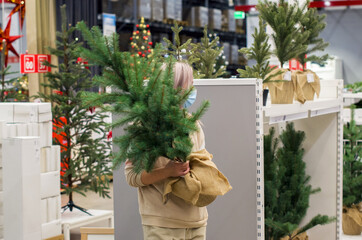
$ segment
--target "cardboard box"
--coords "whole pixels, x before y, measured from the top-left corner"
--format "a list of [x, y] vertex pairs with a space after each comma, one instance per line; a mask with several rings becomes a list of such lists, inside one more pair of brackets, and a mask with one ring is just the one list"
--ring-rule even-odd
[[40, 198], [43, 199], [47, 198], [52, 197], [58, 196], [60, 193], [60, 172], [58, 171], [52, 171], [54, 172], [41, 173], [40, 176]]
[[54, 220], [56, 221], [49, 222], [41, 225], [42, 232], [41, 233], [41, 239], [45, 239], [57, 236], [62, 234], [61, 221], [62, 220]]
[[7, 169], [3, 173], [4, 195], [4, 219], [12, 219], [4, 222], [4, 239], [29, 240], [37, 240], [41, 239], [41, 217], [39, 213], [41, 212], [40, 191], [40, 174], [39, 139], [36, 137], [16, 137], [18, 138], [4, 139], [3, 148], [5, 149], [3, 157], [5, 161], [3, 163], [4, 169]]
[[51, 119], [51, 104], [49, 103], [15, 103], [14, 106], [14, 122], [34, 123], [37, 122], [50, 121]]
[[164, 19], [175, 19], [175, 2], [178, 0], [164, 0], [163, 3], [164, 15]]
[[175, 7], [174, 14], [174, 19], [178, 21], [182, 21], [182, 16], [183, 10], [182, 5], [182, 1], [178, 0], [175, 0], [174, 3], [174, 9]]
[[151, 18], [153, 21], [157, 21], [162, 22], [164, 18], [163, 1], [164, 0], [152, 0], [151, 3]]
[[236, 28], [236, 24], [234, 16], [234, 12], [236, 12], [232, 9], [226, 9], [222, 11], [223, 17], [223, 22], [222, 24], [226, 31], [233, 32], [235, 32]]
[[212, 29], [221, 30], [222, 16], [222, 11], [219, 9], [209, 9], [209, 28]]
[[10, 122], [14, 122], [14, 104], [12, 103], [0, 103], [0, 121]]
[[188, 21], [191, 27], [192, 26], [199, 27], [203, 27], [208, 24], [209, 19], [207, 18], [209, 17], [208, 8], [200, 6], [196, 7], [192, 7], [189, 15], [188, 16]]

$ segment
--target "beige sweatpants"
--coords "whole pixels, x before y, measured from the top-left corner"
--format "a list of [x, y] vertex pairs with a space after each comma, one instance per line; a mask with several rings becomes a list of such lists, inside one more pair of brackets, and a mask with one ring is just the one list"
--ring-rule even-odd
[[164, 228], [160, 227], [143, 225], [144, 240], [206, 240], [206, 225], [205, 227], [195, 228], [180, 228], [182, 229], [174, 228]]

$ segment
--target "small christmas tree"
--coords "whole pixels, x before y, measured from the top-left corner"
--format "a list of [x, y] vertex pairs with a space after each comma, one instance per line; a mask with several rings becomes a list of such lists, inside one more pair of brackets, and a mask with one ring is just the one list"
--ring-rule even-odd
[[284, 147], [279, 148], [275, 154], [277, 140], [273, 140], [274, 130], [270, 130], [270, 136], [265, 138], [266, 141], [264, 146], [266, 150], [266, 156], [265, 161], [272, 161], [270, 162], [265, 162], [264, 170], [266, 178], [265, 193], [265, 210], [266, 225], [265, 234], [267, 240], [275, 239], [279, 239], [287, 235], [290, 240], [294, 238], [299, 234], [317, 225], [321, 225], [329, 223], [335, 219], [322, 215], [318, 215], [313, 218], [307, 224], [302, 227], [298, 228], [300, 223], [305, 215], [309, 206], [309, 196], [321, 190], [319, 189], [314, 189], [309, 185], [310, 177], [305, 173], [306, 165], [302, 158], [305, 151], [301, 147], [305, 137], [305, 133], [301, 131], [295, 131], [293, 123], [288, 123], [285, 130], [279, 137]]
[[354, 117], [355, 113], [355, 107], [353, 104], [351, 107], [351, 120], [348, 124], [344, 126], [344, 139], [347, 140], [344, 146], [343, 169], [343, 204], [348, 207], [350, 207], [359, 203], [362, 202], [362, 162], [361, 158], [362, 154], [362, 146], [359, 142], [362, 138], [362, 128], [356, 124]]
[[[228, 65], [229, 63], [226, 59], [224, 52], [224, 49], [222, 49], [219, 55], [216, 59], [215, 64], [215, 72], [219, 71], [220, 68], [226, 69]], [[218, 35], [215, 33], [209, 33], [209, 37], [210, 41], [212, 41], [217, 38], [217, 46], [220, 47], [221, 47], [221, 44]], [[225, 70], [224, 74], [221, 75], [221, 77], [225, 77], [231, 73], [226, 72], [226, 70]]]
[[[316, 62], [319, 64], [324, 64], [329, 57], [328, 53], [322, 56], [309, 55], [317, 51], [323, 51], [329, 44], [324, 41], [319, 35], [325, 28], [326, 24], [324, 20], [326, 16], [325, 14], [319, 15], [316, 8], [308, 8], [304, 14], [300, 21], [301, 29], [302, 32], [308, 32], [308, 37], [304, 44], [308, 46], [308, 47], [305, 51], [300, 53], [297, 58], [301, 65], [305, 67], [305, 63], [311, 61]], [[306, 3], [309, 4], [309, 1]]]
[[[61, 6], [62, 28], [61, 32], [57, 32], [58, 39], [56, 43], [56, 49], [49, 48], [50, 53], [58, 57], [60, 63], [58, 66], [47, 64], [47, 65], [58, 69], [53, 73], [46, 73], [49, 83], [43, 85], [53, 90], [53, 93], [49, 95], [43, 93], [39, 93], [39, 97], [52, 103], [52, 110], [54, 127], [53, 132], [61, 138], [55, 138], [55, 144], [61, 145], [61, 163], [63, 174], [61, 174], [61, 188], [65, 189], [65, 193], [69, 196], [69, 203], [62, 208], [72, 211], [74, 207], [84, 211], [86, 210], [77, 206], [73, 203], [73, 192], [83, 194], [89, 190], [93, 191], [104, 197], [109, 197], [109, 180], [108, 176], [112, 174], [110, 166], [111, 160], [110, 156], [111, 150], [110, 144], [106, 139], [106, 132], [107, 124], [103, 121], [107, 116], [97, 111], [93, 112], [89, 111], [89, 106], [85, 106], [80, 92], [89, 89], [92, 85], [90, 78], [90, 71], [82, 65], [77, 63], [79, 55], [78, 50], [81, 44], [71, 38], [73, 32], [76, 28], [68, 26], [66, 15], [65, 5]], [[98, 138], [91, 137], [94, 132], [102, 135], [102, 137]]]
[[248, 59], [252, 59], [256, 60], [256, 64], [252, 67], [246, 66], [244, 71], [242, 68], [237, 70], [241, 77], [249, 78], [247, 77], [262, 79], [264, 83], [270, 82], [270, 79], [280, 74], [278, 71], [274, 74], [269, 74], [277, 67], [270, 67], [269, 61], [268, 61], [272, 53], [270, 49], [271, 46], [268, 42], [269, 38], [266, 32], [265, 33], [266, 24], [263, 24], [261, 19], [259, 17], [259, 31], [256, 27], [253, 35], [254, 41], [251, 48], [243, 48], [239, 50], [239, 52], [245, 54]]
[[151, 33], [149, 29], [149, 25], [144, 23], [144, 18], [142, 17], [140, 22], [141, 23], [136, 25], [137, 29], [135, 32], [134, 30], [132, 36], [130, 39], [131, 41], [130, 46], [131, 52], [137, 56], [144, 57], [148, 57], [151, 53], [152, 55], [152, 45], [153, 45], [151, 37]]
[[6, 79], [6, 76], [16, 73], [14, 72], [10, 72], [10, 66], [6, 66], [5, 63], [5, 57], [6, 41], [4, 40], [2, 44], [3, 44], [3, 51], [1, 51], [1, 68], [0, 72], [1, 78], [1, 87], [0, 98], [0, 102], [4, 102], [13, 101], [16, 96], [15, 86], [14, 88], [13, 83], [18, 79], [16, 78]]
[[309, 32], [302, 32], [298, 23], [301, 22], [303, 17], [304, 17], [303, 12], [307, 6], [305, 3], [302, 8], [298, 8], [298, 3], [290, 4], [284, 0], [280, 0], [278, 4], [278, 2], [271, 2], [264, 0], [264, 2], [259, 1], [257, 8], [260, 14], [262, 20], [264, 20], [273, 30], [272, 38], [276, 47], [275, 54], [279, 60], [281, 68], [283, 64], [289, 60], [298, 56], [306, 51], [307, 47], [305, 43], [309, 35]]
[[162, 67], [163, 63], [160, 59], [162, 49], [158, 44], [150, 58], [144, 58], [132, 57], [128, 52], [120, 52], [118, 45], [118, 37], [115, 33], [112, 37], [103, 37], [97, 26], [89, 30], [83, 21], [77, 25], [91, 49], [82, 49], [82, 55], [87, 59], [95, 64], [102, 66], [104, 70], [102, 75], [95, 77], [95, 81], [102, 85], [111, 86], [115, 91], [98, 95], [90, 93], [86, 94], [89, 103], [112, 103], [111, 111], [123, 117], [119, 120], [113, 123], [113, 127], [124, 127], [125, 135], [113, 137], [113, 142], [121, 148], [114, 158], [114, 168], [127, 160], [132, 161], [136, 173], [142, 170], [151, 171], [156, 160], [161, 156], [177, 161], [185, 161], [192, 149], [192, 145], [189, 134], [197, 130], [196, 122], [202, 115], [208, 106], [208, 102], [204, 102], [195, 113], [189, 114], [186, 109], [180, 108], [194, 89], [192, 88], [186, 90], [173, 88], [173, 64], [176, 58], [169, 57], [165, 68]]
[[207, 24], [203, 31], [204, 34], [200, 42], [195, 44], [191, 44], [192, 47], [189, 62], [193, 64], [194, 68], [194, 78], [205, 78], [209, 79], [212, 78], [216, 78], [226, 73], [225, 72], [226, 66], [220, 67], [217, 71], [215, 68], [217, 59], [220, 55], [223, 50], [223, 47], [218, 46], [219, 39], [217, 36], [214, 40], [209, 39], [207, 28]]
[[[178, 26], [178, 24], [175, 20], [175, 23], [173, 27], [171, 27], [172, 30], [174, 34], [174, 45], [168, 38], [163, 38], [167, 45], [166, 55], [173, 56], [175, 59], [180, 60], [187, 59], [191, 54], [190, 50], [189, 49], [192, 39], [188, 39], [185, 43], [181, 44], [181, 41], [179, 35], [183, 28], [182, 26]], [[192, 61], [191, 63], [189, 62], [191, 66], [192, 65]], [[193, 58], [196, 60], [198, 59]]]

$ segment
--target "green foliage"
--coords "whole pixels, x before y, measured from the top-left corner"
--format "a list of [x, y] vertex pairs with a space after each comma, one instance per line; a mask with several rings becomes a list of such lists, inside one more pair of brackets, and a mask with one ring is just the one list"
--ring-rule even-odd
[[6, 79], [6, 76], [16, 73], [14, 72], [10, 72], [10, 66], [5, 67], [5, 55], [6, 43], [5, 41], [1, 44], [3, 44], [3, 49], [4, 49], [1, 53], [1, 68], [0, 72], [1, 80], [0, 78], [1, 84], [0, 82], [1, 87], [0, 96], [0, 102], [6, 102], [13, 101], [13, 100], [16, 96], [16, 92], [14, 92], [15, 88], [14, 90], [13, 83], [18, 79], [16, 78]]
[[162, 50], [160, 45], [156, 45], [152, 56], [148, 58], [141, 58], [131, 57], [129, 53], [120, 51], [118, 45], [118, 37], [115, 33], [111, 38], [104, 38], [97, 26], [89, 30], [83, 21], [77, 25], [91, 49], [82, 49], [82, 56], [95, 64], [104, 67], [103, 75], [93, 78], [98, 84], [112, 87], [113, 92], [100, 95], [90, 93], [84, 94], [89, 104], [96, 103], [100, 105], [106, 103], [112, 103], [110, 110], [116, 115], [120, 116], [119, 120], [113, 122], [112, 128], [123, 127], [125, 133], [121, 136], [113, 137], [113, 143], [119, 147], [119, 151], [114, 157], [114, 167], [118, 167], [123, 162], [127, 160], [131, 161], [134, 167], [134, 171], [139, 172], [144, 169], [150, 171], [158, 157], [163, 156], [176, 161], [185, 161], [192, 148], [192, 143], [189, 137], [191, 133], [197, 130], [196, 122], [202, 115], [210, 103], [204, 102], [196, 112], [191, 114], [181, 107], [191, 93], [193, 88], [184, 91], [180, 89], [174, 89], [173, 70], [174, 58], [170, 56], [164, 66], [160, 57]]
[[248, 78], [255, 78], [262, 79], [264, 83], [270, 82], [273, 77], [280, 75], [279, 71], [274, 74], [270, 74], [276, 67], [271, 68], [268, 60], [271, 56], [272, 53], [270, 49], [271, 46], [268, 42], [269, 38], [265, 30], [266, 24], [263, 24], [262, 20], [259, 17], [259, 32], [256, 27], [253, 35], [254, 40], [253, 44], [251, 48], [243, 48], [239, 50], [239, 52], [245, 54], [248, 59], [252, 59], [256, 60], [256, 65], [252, 66], [246, 66], [245, 70], [241, 69], [237, 70], [241, 77]]
[[215, 68], [217, 59], [220, 55], [224, 48], [218, 46], [219, 37], [213, 38], [215, 39], [210, 40], [207, 29], [207, 25], [205, 25], [203, 33], [204, 33], [203, 37], [201, 38], [201, 42], [194, 44], [191, 43], [192, 48], [191, 50], [191, 54], [188, 60], [190, 64], [193, 64], [194, 68], [194, 78], [204, 78], [208, 79], [212, 78], [216, 78], [225, 74], [225, 66], [220, 67], [217, 71]]
[[354, 204], [357, 204], [362, 201], [362, 162], [361, 158], [362, 152], [361, 144], [359, 142], [362, 138], [362, 127], [357, 125], [354, 118], [355, 113], [355, 107], [356, 106], [352, 105], [351, 110], [351, 120], [348, 124], [344, 126], [344, 139], [347, 140], [344, 145], [343, 168], [343, 204], [349, 207]]
[[[324, 20], [326, 16], [325, 14], [319, 15], [316, 8], [308, 8], [299, 22], [301, 26], [301, 32], [308, 32], [308, 37], [305, 42], [308, 47], [305, 51], [299, 54], [298, 59], [302, 66], [307, 62], [313, 61], [319, 64], [324, 64], [329, 58], [328, 53], [322, 56], [310, 55], [317, 51], [323, 51], [329, 44], [325, 42], [322, 38], [319, 37], [319, 34], [323, 31], [326, 26], [326, 24]], [[309, 1], [306, 2], [309, 4]], [[307, 55], [307, 58], [304, 57]]]
[[173, 27], [171, 27], [172, 30], [174, 34], [174, 40], [175, 44], [172, 43], [169, 39], [165, 38], [162, 39], [167, 43], [167, 48], [166, 53], [171, 56], [178, 60], [182, 60], [185, 56], [185, 58], [190, 57], [191, 53], [189, 50], [190, 45], [192, 40], [191, 38], [187, 40], [184, 44], [181, 44], [181, 41], [179, 35], [183, 28], [182, 26], [178, 26], [178, 24], [175, 20], [175, 23]]
[[362, 91], [362, 82], [356, 82], [352, 84], [347, 84], [345, 87], [352, 90], [353, 93], [357, 93]]
[[[90, 72], [80, 64], [76, 62], [79, 55], [78, 48], [82, 44], [72, 39], [72, 34], [75, 29], [67, 24], [65, 5], [61, 6], [62, 28], [61, 32], [57, 32], [56, 48], [49, 48], [50, 53], [57, 56], [60, 62], [59, 66], [46, 64], [58, 70], [53, 73], [46, 73], [49, 83], [43, 85], [52, 89], [52, 93], [49, 95], [42, 93], [38, 93], [40, 97], [52, 103], [53, 122], [58, 125], [53, 132], [64, 137], [55, 140], [55, 144], [61, 146], [61, 162], [63, 174], [61, 178], [62, 187], [69, 196], [69, 201], [72, 201], [72, 193], [77, 192], [81, 194], [89, 190], [98, 193], [103, 197], [109, 197], [109, 182], [108, 175], [113, 174], [109, 166], [111, 159], [110, 155], [111, 151], [110, 142], [106, 141], [107, 126], [104, 119], [108, 116], [98, 111], [91, 113], [88, 106], [84, 106], [81, 92], [91, 87]], [[96, 138], [91, 136], [96, 133], [102, 137]]]
[[284, 132], [279, 136], [282, 146], [276, 151], [278, 140], [274, 139], [274, 129], [269, 130], [269, 136], [265, 136], [264, 148], [265, 154], [264, 160], [265, 190], [265, 224], [266, 222], [265, 235], [267, 240], [278, 239], [288, 235], [290, 240], [296, 236], [292, 234], [298, 229], [298, 234], [320, 224], [321, 225], [329, 223], [334, 220], [334, 218], [318, 215], [315, 217], [304, 226], [298, 228], [299, 225], [306, 213], [309, 206], [309, 196], [321, 190], [319, 189], [313, 189], [309, 183], [310, 177], [305, 173], [306, 165], [303, 159], [304, 150], [301, 146], [305, 138], [305, 133], [301, 131], [295, 131], [293, 123], [288, 123]]
[[280, 0], [279, 2], [271, 2], [264, 0], [263, 2], [259, 1], [257, 8], [259, 12], [261, 17], [273, 30], [272, 38], [275, 44], [275, 54], [279, 60], [282, 68], [284, 63], [293, 58], [295, 58], [306, 51], [307, 47], [305, 43], [307, 38], [309, 37], [309, 31], [302, 32], [299, 23], [302, 19], [304, 17], [303, 13], [308, 5], [304, 4], [302, 8], [299, 8], [297, 2], [293, 4], [288, 4], [288, 2], [284, 0]]

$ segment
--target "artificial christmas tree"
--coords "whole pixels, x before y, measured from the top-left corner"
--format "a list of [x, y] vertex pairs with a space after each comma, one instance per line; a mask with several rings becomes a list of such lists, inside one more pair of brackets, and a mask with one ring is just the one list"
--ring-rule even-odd
[[[74, 207], [84, 211], [84, 209], [75, 205], [73, 201], [73, 191], [83, 195], [88, 190], [93, 191], [104, 197], [109, 197], [109, 177], [112, 173], [110, 166], [111, 159], [110, 155], [111, 151], [110, 144], [106, 139], [107, 125], [103, 120], [108, 116], [98, 111], [90, 112], [89, 106], [84, 106], [81, 92], [91, 87], [90, 71], [81, 64], [77, 63], [79, 55], [78, 50], [82, 43], [76, 41], [71, 38], [75, 28], [68, 26], [65, 9], [65, 5], [61, 6], [62, 26], [62, 31], [57, 33], [58, 39], [56, 43], [56, 49], [49, 48], [50, 53], [58, 57], [60, 63], [58, 66], [46, 64], [58, 70], [52, 73], [46, 73], [49, 83], [43, 85], [54, 91], [49, 95], [39, 92], [39, 97], [52, 103], [53, 126], [53, 134], [60, 137], [54, 139], [56, 145], [61, 145], [61, 167], [63, 172], [61, 175], [61, 186], [69, 197], [68, 204], [62, 208], [72, 211]], [[91, 137], [94, 131], [102, 136], [98, 138]]]
[[130, 51], [136, 56], [143, 57], [147, 57], [151, 54], [153, 50], [152, 45], [153, 45], [151, 37], [151, 33], [149, 29], [149, 25], [145, 23], [144, 18], [142, 17], [140, 22], [141, 23], [136, 25], [137, 29], [136, 31], [133, 31], [132, 37], [129, 39], [131, 40], [130, 47]]
[[191, 42], [191, 54], [189, 58], [189, 63], [192, 63], [194, 67], [194, 78], [201, 78], [212, 79], [221, 76], [225, 73], [226, 66], [221, 67], [217, 70], [215, 69], [217, 60], [223, 50], [223, 47], [218, 46], [219, 37], [217, 37], [211, 40], [208, 35], [207, 24], [203, 31], [204, 34], [199, 43], [193, 44]]
[[[215, 72], [220, 71], [218, 70], [222, 68], [226, 69], [229, 64], [229, 63], [226, 59], [225, 53], [223, 48], [217, 58], [216, 57], [215, 65], [214, 70], [215, 68]], [[209, 37], [210, 41], [214, 40], [214, 39], [218, 38], [217, 42], [217, 46], [220, 47], [222, 46], [219, 39], [218, 35], [215, 33], [209, 33]], [[224, 74], [219, 76], [226, 78], [230, 75], [230, 72], [229, 72], [225, 70]]]
[[[172, 56], [177, 60], [181, 60], [186, 59], [191, 55], [190, 46], [192, 39], [188, 39], [185, 43], [181, 44], [180, 36], [179, 35], [183, 28], [182, 26], [178, 26], [178, 22], [175, 22], [175, 25], [171, 28], [174, 34], [174, 44], [168, 39], [167, 38], [163, 38], [167, 45], [167, 49], [165, 52], [167, 55]], [[195, 57], [194, 60], [198, 60]], [[192, 62], [188, 62], [190, 63], [191, 66]]]
[[357, 125], [354, 119], [355, 106], [351, 105], [351, 121], [344, 126], [344, 132], [343, 132], [345, 140], [343, 162], [343, 206], [344, 204], [343, 213], [343, 222], [342, 227], [345, 234], [352, 235], [360, 235], [362, 230], [362, 209], [359, 209], [358, 204], [362, 203], [362, 163], [361, 159], [362, 153], [362, 147], [359, 142], [362, 137], [362, 127]]
[[302, 158], [303, 158], [304, 151], [301, 146], [305, 138], [304, 132], [300, 131], [295, 131], [293, 123], [287, 123], [285, 132], [284, 130], [279, 138], [283, 146], [276, 151], [277, 142], [274, 138], [274, 130], [270, 130], [270, 136], [265, 137], [264, 147], [266, 155], [264, 169], [264, 175], [266, 176], [265, 195], [265, 221], [266, 225], [265, 232], [266, 240], [276, 240], [288, 235], [288, 240], [294, 239], [298, 235], [317, 225], [321, 225], [329, 223], [335, 219], [322, 215], [318, 215], [312, 218], [306, 225], [299, 227], [299, 225], [306, 214], [309, 204], [309, 196], [321, 190], [319, 189], [314, 189], [309, 185], [310, 177], [305, 173], [306, 165]]
[[138, 172], [144, 169], [148, 171], [152, 170], [155, 162], [160, 156], [177, 161], [185, 161], [191, 152], [192, 146], [189, 134], [197, 130], [196, 122], [202, 115], [208, 106], [208, 102], [203, 102], [201, 106], [196, 112], [191, 114], [184, 108], [180, 108], [194, 89], [174, 89], [173, 70], [174, 57], [169, 57], [164, 67], [161, 55], [162, 48], [158, 44], [150, 58], [139, 58], [126, 52], [120, 52], [118, 45], [118, 37], [115, 33], [112, 37], [103, 37], [97, 26], [89, 30], [83, 21], [77, 25], [91, 49], [82, 49], [82, 55], [91, 62], [104, 67], [103, 75], [93, 78], [99, 84], [112, 87], [115, 91], [98, 95], [90, 93], [86, 94], [89, 104], [113, 103], [109, 108], [112, 113], [122, 115], [121, 119], [113, 123], [113, 127], [124, 127], [125, 133], [121, 136], [113, 137], [113, 143], [119, 146], [119, 151], [114, 157], [114, 167], [118, 167], [123, 162], [127, 160], [132, 162], [134, 171]]

